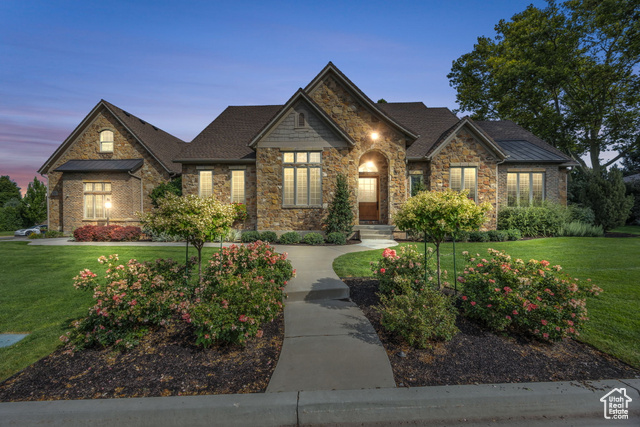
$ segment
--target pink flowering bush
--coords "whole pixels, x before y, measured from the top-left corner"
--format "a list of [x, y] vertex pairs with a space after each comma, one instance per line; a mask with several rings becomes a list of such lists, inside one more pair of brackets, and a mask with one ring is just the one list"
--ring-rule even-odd
[[465, 252], [463, 254], [469, 263], [458, 281], [464, 284], [464, 293], [462, 297], [462, 306], [464, 313], [468, 316], [482, 321], [493, 330], [500, 331], [510, 327], [520, 331], [529, 333], [543, 340], [554, 341], [579, 335], [580, 328], [587, 320], [586, 296], [597, 295], [602, 289], [592, 284], [590, 280], [583, 282], [564, 273], [559, 265], [553, 266], [547, 261], [513, 259], [506, 253], [489, 249], [490, 259], [481, 258], [479, 254], [474, 257]]
[[195, 299], [180, 306], [182, 318], [194, 326], [197, 339], [196, 343], [207, 347], [218, 341], [243, 344], [249, 337], [262, 336], [261, 324], [275, 319], [283, 307], [282, 303], [284, 287], [295, 272], [287, 258], [287, 254], [279, 254], [268, 244], [260, 241], [242, 246], [233, 245], [213, 255], [204, 272], [202, 281], [195, 291]]
[[88, 316], [73, 323], [73, 330], [61, 337], [61, 341], [74, 343], [76, 349], [98, 346], [104, 347], [111, 346], [122, 349], [130, 348], [136, 345], [141, 337], [145, 335], [152, 326], [164, 325], [171, 319], [180, 302], [191, 292], [186, 284], [185, 277], [188, 266], [181, 265], [171, 260], [158, 260], [154, 263], [141, 263], [133, 259], [125, 265], [118, 262], [118, 255], [111, 255], [107, 258], [102, 255], [97, 261], [108, 266], [103, 279], [86, 268], [74, 278], [74, 285], [76, 289], [92, 291], [95, 303], [89, 310]]
[[[385, 295], [389, 295], [394, 294], [399, 295], [407, 292], [408, 289], [418, 290], [424, 287], [424, 262], [423, 255], [417, 252], [415, 245], [408, 245], [397, 250], [386, 248], [383, 252], [381, 261], [370, 263], [374, 278], [378, 279], [380, 292]], [[429, 255], [427, 268], [429, 276], [433, 276], [435, 270], [431, 259], [432, 249], [428, 247]]]

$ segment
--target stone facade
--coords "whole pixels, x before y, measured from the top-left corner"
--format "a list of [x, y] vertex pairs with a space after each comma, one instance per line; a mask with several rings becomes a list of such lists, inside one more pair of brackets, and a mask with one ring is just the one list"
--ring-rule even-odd
[[442, 190], [450, 187], [450, 167], [473, 167], [477, 169], [477, 203], [489, 202], [494, 207], [488, 215], [488, 220], [482, 228], [489, 229], [495, 229], [497, 221], [498, 197], [497, 198], [498, 187], [497, 183], [498, 161], [496, 157], [488, 148], [469, 132], [463, 128], [431, 159], [430, 166], [429, 189], [436, 191]]
[[[110, 214], [110, 223], [126, 225], [139, 225], [136, 212], [145, 212], [152, 208], [149, 195], [156, 186], [170, 179], [170, 175], [151, 155], [117, 120], [114, 116], [103, 107], [49, 169], [47, 174], [49, 194], [49, 228], [69, 233], [81, 226], [91, 224], [104, 224], [106, 219], [84, 219], [84, 199], [83, 182], [108, 182], [112, 183], [111, 199], [113, 207]], [[70, 160], [90, 160], [94, 159], [144, 159], [143, 166], [131, 175], [126, 172], [102, 173], [84, 173], [54, 172], [55, 169]], [[112, 153], [104, 153], [100, 151], [99, 135], [102, 130], [110, 130], [114, 132], [114, 149]]]
[[183, 194], [199, 194], [199, 172], [202, 170], [211, 170], [213, 173], [213, 195], [219, 200], [226, 203], [231, 203], [231, 170], [243, 170], [245, 173], [245, 204], [247, 208], [248, 217], [242, 227], [248, 230], [255, 229], [257, 213], [256, 168], [255, 164], [243, 165], [220, 164], [212, 165], [193, 165], [183, 165], [182, 176], [182, 186]]

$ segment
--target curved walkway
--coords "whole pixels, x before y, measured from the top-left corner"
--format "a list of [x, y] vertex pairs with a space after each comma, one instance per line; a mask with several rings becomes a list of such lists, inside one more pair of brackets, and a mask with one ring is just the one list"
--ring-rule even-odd
[[279, 252], [287, 252], [298, 275], [288, 283], [286, 290], [288, 297], [284, 308], [285, 326], [285, 338], [278, 363], [267, 388], [267, 392], [363, 389], [396, 387], [389, 360], [376, 332], [362, 312], [349, 298], [349, 289], [333, 271], [332, 264], [335, 258], [346, 253], [395, 246], [397, 242], [386, 240], [370, 240], [357, 245], [309, 247], [305, 246], [275, 246]]

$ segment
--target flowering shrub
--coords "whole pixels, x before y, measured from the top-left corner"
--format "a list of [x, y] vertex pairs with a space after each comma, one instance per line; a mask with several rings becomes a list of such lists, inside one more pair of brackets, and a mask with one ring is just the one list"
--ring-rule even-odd
[[76, 229], [73, 233], [75, 240], [80, 242], [85, 241], [138, 241], [142, 233], [140, 227], [131, 226], [107, 225], [109, 226], [86, 225]]
[[107, 264], [108, 268], [103, 279], [99, 279], [96, 274], [87, 269], [80, 272], [74, 279], [74, 288], [92, 291], [95, 304], [90, 309], [87, 317], [73, 323], [74, 330], [59, 338], [64, 342], [73, 342], [77, 348], [97, 346], [112, 346], [123, 349], [130, 348], [136, 345], [141, 337], [145, 335], [151, 326], [167, 324], [181, 301], [188, 296], [189, 291], [184, 282], [187, 266], [179, 264], [171, 260], [158, 260], [154, 263], [141, 263], [132, 258], [126, 265], [118, 263], [118, 255], [111, 255], [107, 258], [102, 256], [97, 260], [102, 264]]
[[262, 323], [273, 320], [283, 307], [282, 302], [284, 287], [295, 272], [287, 258], [287, 254], [277, 254], [269, 244], [259, 241], [254, 243], [242, 246], [233, 245], [213, 255], [204, 271], [203, 280], [195, 291], [195, 299], [190, 303], [183, 304], [180, 308], [182, 317], [194, 326], [197, 338], [197, 345], [210, 346], [216, 341], [224, 341], [234, 343], [244, 343], [247, 338], [262, 335], [260, 327]]
[[588, 281], [584, 284], [564, 273], [559, 265], [553, 266], [547, 261], [513, 259], [504, 252], [488, 249], [491, 259], [480, 258], [479, 254], [473, 257], [466, 252], [462, 252], [469, 263], [458, 281], [464, 284], [464, 294], [462, 298], [463, 310], [467, 316], [481, 320], [492, 329], [500, 331], [510, 327], [530, 333], [544, 340], [556, 341], [566, 337], [578, 336], [581, 325], [587, 321], [586, 297], [591, 294], [596, 295], [603, 290]]
[[[431, 340], [449, 340], [459, 331], [455, 324], [456, 311], [450, 298], [429, 285], [417, 291], [411, 289], [411, 283], [405, 283], [405, 293], [401, 295], [394, 295], [390, 296], [380, 295], [381, 303], [377, 310], [381, 313], [381, 322], [384, 328], [403, 337], [410, 346], [421, 348], [428, 347]], [[404, 282], [410, 282], [405, 278], [396, 277], [397, 281]]]
[[[387, 295], [393, 294], [398, 295], [405, 293], [407, 289], [417, 290], [423, 288], [425, 284], [424, 277], [424, 262], [422, 254], [418, 253], [415, 245], [409, 245], [400, 248], [398, 251], [388, 248], [384, 249], [381, 260], [377, 262], [371, 262], [371, 267], [373, 272], [373, 276], [379, 281], [379, 289], [382, 294]], [[427, 270], [429, 275], [433, 276], [434, 270], [431, 256], [433, 252], [433, 248], [428, 248], [428, 259]]]

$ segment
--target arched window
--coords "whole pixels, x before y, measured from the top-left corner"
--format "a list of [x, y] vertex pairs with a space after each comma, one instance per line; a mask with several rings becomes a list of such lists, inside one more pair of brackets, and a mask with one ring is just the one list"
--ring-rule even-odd
[[368, 173], [366, 172], [373, 173], [378, 172], [378, 168], [377, 167], [373, 161], [366, 161], [360, 165], [358, 171]]
[[114, 151], [114, 135], [113, 131], [109, 130], [104, 130], [100, 132], [100, 152], [111, 153]]

